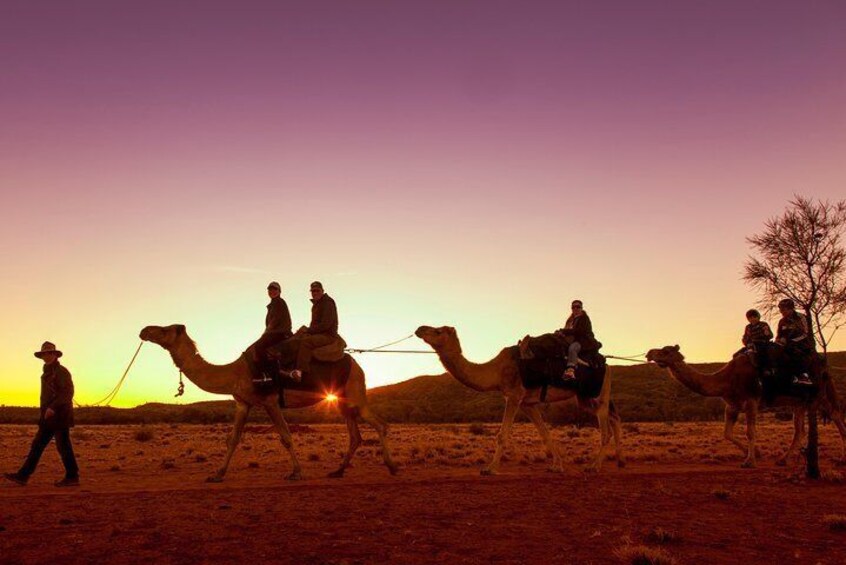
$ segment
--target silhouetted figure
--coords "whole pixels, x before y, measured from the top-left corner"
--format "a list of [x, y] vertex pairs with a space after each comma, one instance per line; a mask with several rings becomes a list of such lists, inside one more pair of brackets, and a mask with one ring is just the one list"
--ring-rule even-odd
[[304, 374], [308, 373], [314, 350], [333, 343], [338, 339], [338, 314], [335, 302], [324, 290], [321, 282], [317, 281], [311, 283], [310, 287], [312, 307], [311, 314], [311, 323], [305, 330], [302, 336], [298, 336], [299, 341], [300, 339], [296, 368], [291, 374], [292, 379], [300, 380]]
[[575, 369], [578, 364], [580, 352], [596, 352], [599, 348], [599, 344], [594, 336], [590, 319], [584, 310], [582, 300], [574, 300], [571, 304], [571, 314], [562, 329], [556, 331], [556, 334], [564, 337], [567, 348], [567, 368], [563, 375], [564, 380], [575, 379]]
[[41, 377], [40, 416], [38, 429], [25, 462], [18, 472], [5, 474], [5, 478], [24, 486], [36, 468], [42, 454], [48, 444], [54, 438], [66, 472], [65, 478], [54, 483], [58, 487], [79, 486], [79, 473], [70, 438], [70, 428], [74, 426], [73, 409], [74, 386], [70, 372], [60, 364], [59, 359], [63, 354], [52, 342], [44, 342], [40, 351], [33, 354], [44, 361], [43, 373]]
[[267, 286], [267, 293], [271, 300], [267, 307], [267, 312], [265, 320], [265, 330], [262, 336], [254, 343], [254, 357], [268, 377], [278, 370], [267, 358], [267, 350], [274, 345], [278, 344], [292, 337], [292, 323], [289, 309], [285, 300], [281, 298], [281, 285], [274, 281]]
[[791, 372], [794, 376], [794, 383], [801, 385], [813, 385], [808, 372], [809, 358], [815, 351], [813, 338], [810, 334], [805, 317], [796, 311], [794, 301], [790, 299], [784, 299], [779, 302], [778, 307], [782, 317], [778, 324], [776, 344], [783, 346]]

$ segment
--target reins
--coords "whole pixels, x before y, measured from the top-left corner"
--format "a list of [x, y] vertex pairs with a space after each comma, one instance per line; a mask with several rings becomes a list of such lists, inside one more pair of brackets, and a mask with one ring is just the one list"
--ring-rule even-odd
[[421, 350], [409, 350], [385, 349], [385, 348], [404, 342], [416, 336], [413, 333], [405, 337], [379, 346], [367, 349], [351, 348], [345, 349], [345, 352], [356, 354], [359, 353], [388, 353], [411, 354], [435, 354], [435, 351]]
[[103, 398], [95, 403], [84, 405], [74, 401], [74, 404], [78, 407], [105, 407], [110, 405], [122, 387], [145, 341], [141, 341], [139, 345], [126, 368], [121, 377], [113, 389]]

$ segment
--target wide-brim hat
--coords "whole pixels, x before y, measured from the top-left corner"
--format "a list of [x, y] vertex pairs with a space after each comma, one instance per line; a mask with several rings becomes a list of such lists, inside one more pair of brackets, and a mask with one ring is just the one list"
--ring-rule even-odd
[[42, 344], [41, 350], [34, 353], [34, 357], [41, 358], [46, 354], [54, 354], [58, 357], [62, 357], [63, 353], [57, 349], [56, 345], [48, 341], [47, 341]]

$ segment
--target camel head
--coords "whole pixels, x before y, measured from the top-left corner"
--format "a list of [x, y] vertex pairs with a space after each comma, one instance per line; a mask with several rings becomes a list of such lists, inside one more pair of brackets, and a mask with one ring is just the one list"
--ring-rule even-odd
[[680, 353], [680, 348], [678, 344], [673, 346], [668, 346], [658, 349], [652, 349], [646, 353], [646, 359], [650, 362], [656, 363], [659, 367], [664, 368], [680, 363], [684, 360], [684, 355]]
[[455, 328], [446, 326], [436, 328], [428, 326], [421, 326], [416, 330], [415, 335], [431, 346], [437, 353], [460, 353], [461, 349], [459, 340]]
[[185, 335], [186, 329], [184, 325], [178, 324], [167, 326], [146, 326], [140, 333], [140, 339], [155, 343], [168, 350], [172, 348], [181, 337]]

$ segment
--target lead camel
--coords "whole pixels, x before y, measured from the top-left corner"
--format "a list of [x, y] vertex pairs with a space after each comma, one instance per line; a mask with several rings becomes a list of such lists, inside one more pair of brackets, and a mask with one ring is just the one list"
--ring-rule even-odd
[[[185, 376], [202, 390], [215, 394], [231, 395], [237, 403], [233, 430], [227, 441], [227, 453], [221, 466], [215, 474], [207, 479], [210, 483], [222, 481], [241, 436], [251, 408], [260, 407], [266, 411], [278, 432], [283, 445], [290, 455], [293, 468], [287, 479], [297, 480], [302, 478], [301, 467], [295, 453], [291, 434], [278, 403], [278, 394], [259, 395], [254, 391], [250, 367], [242, 354], [238, 360], [226, 365], [213, 365], [204, 360], [188, 335], [184, 325], [148, 326], [141, 331], [139, 338], [159, 345], [169, 352], [175, 364]], [[339, 468], [330, 474], [331, 477], [341, 477], [361, 443], [361, 437], [358, 425], [359, 418], [372, 426], [378, 433], [384, 461], [392, 475], [397, 473], [397, 466], [393, 463], [387, 443], [387, 426], [367, 405], [365, 378], [364, 372], [354, 359], [350, 359], [350, 373], [343, 390], [339, 395], [339, 409], [345, 421], [349, 435], [349, 447]], [[303, 408], [324, 401], [323, 394], [295, 391], [288, 391], [286, 395], [286, 408]]]

